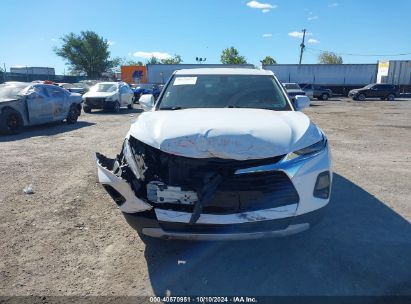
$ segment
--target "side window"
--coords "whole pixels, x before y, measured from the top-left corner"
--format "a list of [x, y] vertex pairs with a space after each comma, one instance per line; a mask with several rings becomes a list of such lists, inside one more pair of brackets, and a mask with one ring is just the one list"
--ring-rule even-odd
[[34, 91], [38, 94], [43, 97], [47, 97], [49, 96], [48, 93], [44, 87], [38, 85], [33, 87], [33, 91]]
[[52, 98], [64, 98], [65, 94], [63, 90], [60, 88], [56, 86], [57, 87], [48, 86], [47, 89], [48, 95]]

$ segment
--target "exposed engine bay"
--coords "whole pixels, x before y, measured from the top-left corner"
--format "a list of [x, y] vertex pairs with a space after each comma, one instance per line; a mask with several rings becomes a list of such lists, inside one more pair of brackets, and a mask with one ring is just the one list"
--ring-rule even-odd
[[[130, 136], [124, 143], [122, 151], [115, 160], [109, 159], [98, 153], [97, 157], [101, 165], [129, 184], [136, 197], [156, 208], [188, 212], [192, 213], [190, 224], [194, 224], [202, 214], [228, 214], [283, 206], [298, 203], [299, 197], [297, 192], [287, 175], [281, 171], [262, 172], [239, 174], [237, 170], [280, 162], [284, 155], [264, 159], [239, 161], [215, 158], [199, 159], [173, 155], [152, 147]], [[118, 192], [105, 186], [106, 189], [120, 207], [125, 200]]]

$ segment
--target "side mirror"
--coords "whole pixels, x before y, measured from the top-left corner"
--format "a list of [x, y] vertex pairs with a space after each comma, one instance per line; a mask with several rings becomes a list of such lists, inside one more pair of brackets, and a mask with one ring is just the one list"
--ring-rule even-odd
[[296, 98], [295, 99], [294, 106], [297, 111], [300, 111], [305, 108], [310, 106], [310, 101], [309, 97], [308, 97], [304, 95], [298, 95], [294, 97]]
[[141, 97], [139, 99], [139, 103], [145, 112], [146, 111], [150, 111], [154, 106], [154, 96], [151, 94], [144, 94], [146, 95], [141, 95]]

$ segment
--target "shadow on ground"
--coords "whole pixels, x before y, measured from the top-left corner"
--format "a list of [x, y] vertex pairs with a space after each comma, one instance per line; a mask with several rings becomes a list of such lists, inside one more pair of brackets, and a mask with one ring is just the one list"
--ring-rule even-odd
[[7, 142], [25, 139], [28, 138], [40, 136], [50, 136], [63, 133], [68, 132], [90, 126], [95, 125], [95, 123], [85, 122], [87, 121], [79, 121], [74, 124], [68, 124], [64, 122], [57, 122], [24, 128], [20, 134], [14, 135], [0, 135], [0, 142]]
[[206, 242], [198, 243], [176, 242], [150, 242], [147, 246], [145, 252], [151, 284], [155, 294], [161, 296], [168, 294], [175, 295], [246, 295], [250, 296], [269, 295], [411, 295], [411, 224], [369, 193], [338, 174], [334, 174], [332, 198], [326, 216], [321, 223], [308, 231], [292, 237], [236, 242]]

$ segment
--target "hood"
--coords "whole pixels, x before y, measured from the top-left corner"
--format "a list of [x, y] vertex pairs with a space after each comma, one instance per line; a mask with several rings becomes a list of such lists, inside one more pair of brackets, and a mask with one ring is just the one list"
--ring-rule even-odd
[[94, 98], [92, 97], [99, 98], [106, 98], [114, 95], [118, 92], [88, 92], [83, 95], [84, 98]]
[[195, 158], [217, 158], [241, 160], [267, 158], [285, 154], [308, 146], [322, 139], [322, 133], [309, 119], [304, 113], [292, 111], [275, 111], [256, 109], [242, 109], [225, 108], [221, 109], [190, 109], [170, 111], [165, 110], [146, 112], [140, 115], [136, 122], [132, 125], [127, 137], [131, 136], [153, 147], [171, 154]]
[[19, 101], [21, 99], [13, 98], [3, 98], [1, 99], [0, 97], [0, 103], [4, 103], [13, 102]]

